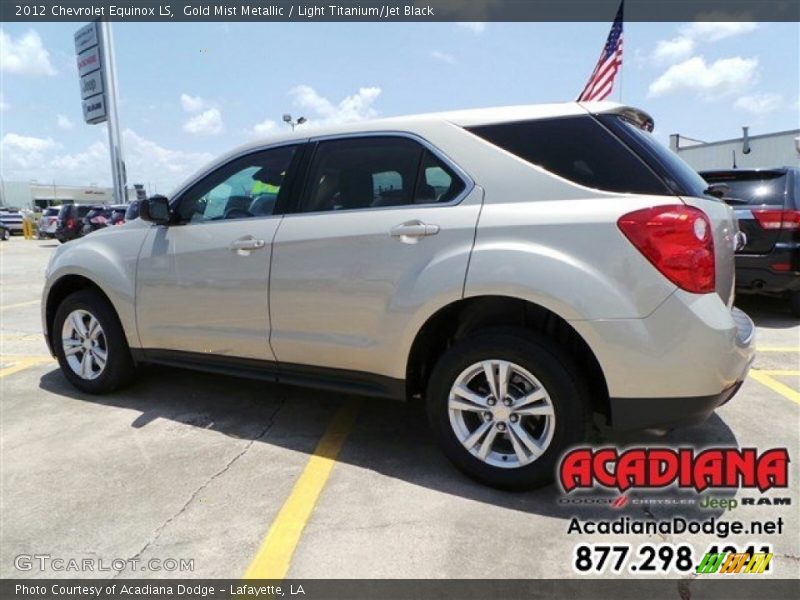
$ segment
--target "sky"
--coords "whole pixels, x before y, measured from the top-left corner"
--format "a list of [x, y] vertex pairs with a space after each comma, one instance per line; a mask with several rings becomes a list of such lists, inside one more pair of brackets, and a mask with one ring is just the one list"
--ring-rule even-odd
[[[611, 23], [113, 23], [120, 100], [120, 118], [129, 183], [144, 183], [150, 191], [165, 193], [210, 160], [236, 146], [287, 128], [281, 120], [283, 112], [309, 119], [303, 128], [364, 119], [463, 108], [572, 101], [583, 88], [605, 41]], [[623, 72], [611, 98], [644, 109], [656, 119], [655, 137], [665, 144], [672, 132], [706, 141], [738, 137], [746, 124], [753, 135], [800, 128], [800, 23], [625, 23]], [[41, 183], [109, 185], [111, 178], [105, 126], [83, 123], [73, 40], [80, 23], [4, 23], [0, 29], [0, 175], [6, 181], [35, 180]]]

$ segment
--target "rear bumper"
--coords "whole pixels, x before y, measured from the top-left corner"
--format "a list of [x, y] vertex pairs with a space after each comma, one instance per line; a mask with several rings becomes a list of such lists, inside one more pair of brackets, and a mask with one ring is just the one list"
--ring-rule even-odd
[[717, 406], [730, 399], [746, 376], [755, 355], [754, 325], [748, 316], [737, 308], [729, 309], [716, 294], [697, 295], [678, 290], [649, 316], [643, 319], [570, 322], [595, 353], [606, 380], [610, 401], [609, 424], [616, 429], [667, 427], [696, 423], [708, 416]]
[[[736, 255], [736, 285], [737, 291], [745, 293], [780, 293], [800, 291], [800, 248], [792, 246], [790, 247], [776, 247], [775, 251], [767, 255]], [[772, 267], [776, 265], [787, 265], [789, 270], [776, 270]]]
[[737, 393], [743, 382], [739, 381], [720, 393], [708, 396], [676, 398], [610, 398], [611, 417], [610, 421], [614, 430], [621, 431], [655, 428], [669, 428], [689, 426], [703, 422], [712, 414], [714, 410], [728, 401]]

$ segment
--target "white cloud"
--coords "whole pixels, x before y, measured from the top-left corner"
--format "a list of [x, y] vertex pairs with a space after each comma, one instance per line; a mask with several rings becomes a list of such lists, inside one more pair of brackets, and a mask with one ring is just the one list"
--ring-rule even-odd
[[456, 64], [456, 58], [450, 54], [436, 50], [431, 52], [431, 57], [437, 60], [447, 64]]
[[252, 127], [251, 133], [258, 136], [262, 136], [267, 135], [275, 131], [277, 127], [277, 123], [275, 121], [268, 119], [263, 120]]
[[10, 103], [6, 102], [3, 94], [1, 90], [0, 92], [0, 112], [5, 111], [10, 109]]
[[758, 115], [766, 114], [780, 108], [784, 99], [780, 94], [774, 93], [758, 93], [743, 96], [736, 100], [734, 107], [738, 109], [744, 110], [753, 114]]
[[66, 116], [60, 113], [57, 117], [57, 125], [60, 129], [67, 130], [74, 128], [74, 123]]
[[306, 126], [319, 126], [340, 124], [374, 118], [378, 115], [378, 111], [372, 106], [381, 93], [381, 89], [377, 87], [370, 87], [360, 88], [357, 93], [345, 98], [337, 104], [320, 95], [311, 87], [307, 85], [301, 85], [290, 90], [289, 94], [293, 99], [296, 106], [311, 112], [301, 115], [307, 118], [309, 122]]
[[718, 60], [710, 64], [706, 63], [704, 57], [697, 56], [670, 67], [659, 77], [649, 85], [648, 97], [656, 97], [677, 92], [694, 92], [704, 99], [711, 99], [715, 97], [728, 95], [741, 90], [754, 83], [758, 64], [758, 58], [747, 58], [735, 57]]
[[685, 36], [680, 36], [667, 40], [659, 40], [653, 53], [653, 59], [659, 63], [672, 63], [689, 57], [692, 53], [695, 46], [695, 42], [691, 37]]
[[198, 112], [204, 109], [207, 105], [206, 101], [200, 96], [193, 97], [187, 94], [181, 94], [180, 100], [183, 110], [190, 113]]
[[7, 133], [0, 140], [0, 152], [3, 156], [4, 166], [9, 165], [14, 169], [28, 169], [36, 167], [43, 161], [48, 151], [58, 148], [58, 144], [52, 138], [40, 138], [12, 133]]
[[49, 53], [44, 47], [37, 31], [31, 30], [15, 39], [4, 31], [0, 29], [0, 72], [30, 76], [51, 76], [56, 74], [56, 70], [51, 63]]
[[[101, 185], [110, 185], [110, 162], [107, 144], [102, 127], [97, 129], [101, 139], [90, 144], [85, 150], [72, 153], [58, 153], [61, 145], [49, 138], [38, 138], [9, 133], [0, 140], [0, 151], [3, 155], [3, 177], [7, 179], [54, 181], [58, 183], [82, 185], [95, 182]], [[169, 149], [142, 137], [129, 128], [123, 131], [123, 143], [129, 184], [142, 182], [155, 184], [160, 190], [167, 191], [213, 158], [211, 154], [204, 152], [191, 152]]]
[[681, 29], [684, 35], [696, 40], [701, 41], [714, 42], [731, 37], [751, 32], [757, 29], [758, 24], [754, 22], [716, 22], [709, 21], [691, 23]]
[[460, 28], [467, 30], [477, 35], [479, 35], [485, 32], [487, 24], [484, 22], [459, 22], [455, 24]]
[[183, 130], [188, 133], [196, 135], [216, 135], [221, 134], [224, 130], [224, 125], [220, 110], [216, 108], [212, 108], [190, 118], [183, 126]]
[[[756, 30], [759, 24], [752, 22], [725, 22], [703, 21], [686, 24], [679, 29], [679, 35], [667, 40], [658, 40], [651, 57], [656, 64], [672, 64], [690, 57], [698, 45], [706, 43], [711, 43], [735, 36], [745, 34]], [[714, 17], [707, 14], [705, 18]]]

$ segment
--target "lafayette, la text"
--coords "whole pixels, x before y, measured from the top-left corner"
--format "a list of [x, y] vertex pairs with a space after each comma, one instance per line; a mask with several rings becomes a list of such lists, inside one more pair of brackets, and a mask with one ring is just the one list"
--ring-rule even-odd
[[213, 597], [217, 594], [229, 594], [234, 597], [243, 596], [250, 598], [306, 595], [302, 584], [290, 584], [288, 588], [278, 585], [231, 584], [226, 586], [213, 586], [202, 584], [155, 584], [145, 583], [132, 585], [120, 584], [97, 585], [67, 584], [62, 583], [53, 585], [31, 584], [15, 584], [15, 596], [36, 596], [41, 597], [64, 596], [79, 597], [83, 596], [99, 598], [103, 595], [116, 595], [141, 597], [148, 596], [174, 596]]

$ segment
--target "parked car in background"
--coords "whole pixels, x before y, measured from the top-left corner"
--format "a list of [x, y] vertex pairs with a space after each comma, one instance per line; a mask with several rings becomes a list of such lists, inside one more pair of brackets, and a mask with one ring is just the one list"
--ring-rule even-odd
[[55, 251], [47, 268], [42, 303], [43, 331], [66, 379], [84, 393], [110, 393], [131, 381], [138, 363], [158, 363], [391, 398], [425, 400], [431, 429], [442, 450], [459, 469], [485, 483], [506, 488], [528, 488], [548, 483], [565, 448], [586, 441], [595, 412], [619, 430], [673, 427], [701, 422], [739, 390], [755, 354], [753, 322], [733, 306], [735, 220], [732, 209], [705, 193], [708, 186], [687, 164], [651, 137], [652, 118], [638, 109], [607, 102], [497, 108], [339, 125], [315, 131], [291, 133], [234, 150], [187, 181], [170, 200], [160, 195], [142, 201], [139, 220], [129, 226], [104, 229]]
[[141, 202], [140, 200], [132, 200], [127, 206], [124, 218], [125, 222], [133, 221], [139, 217], [139, 210]]
[[92, 232], [107, 226], [110, 215], [110, 207], [106, 205], [95, 205], [90, 207], [89, 211], [85, 215], [82, 220], [81, 232], [81, 236], [85, 236]]
[[741, 229], [747, 236], [746, 244], [736, 254], [736, 287], [738, 292], [777, 295], [787, 297], [793, 315], [800, 318], [800, 169], [787, 167], [770, 169], [745, 169], [706, 171], [700, 173], [710, 185], [721, 184], [725, 186], [719, 190], [723, 200], [734, 209]]
[[83, 223], [81, 233], [82, 236], [87, 235], [92, 232], [106, 227], [124, 224], [127, 205], [94, 205], [89, 211], [83, 219]]
[[55, 234], [55, 238], [62, 243], [78, 238], [82, 235], [83, 219], [92, 207], [90, 205], [66, 204], [60, 208]]
[[48, 207], [43, 210], [37, 225], [37, 234], [40, 239], [49, 239], [54, 238], [57, 225], [60, 207]]
[[126, 220], [126, 216], [128, 205], [123, 204], [121, 205], [115, 205], [111, 206], [109, 210], [110, 214], [108, 220], [108, 225], [111, 226], [121, 225], [125, 224]]
[[9, 240], [11, 236], [11, 232], [9, 228], [5, 226], [1, 221], [0, 223], [0, 240], [4, 241], [8, 241]]
[[23, 234], [23, 223], [24, 217], [18, 208], [0, 208], [0, 222], [13, 234]]

